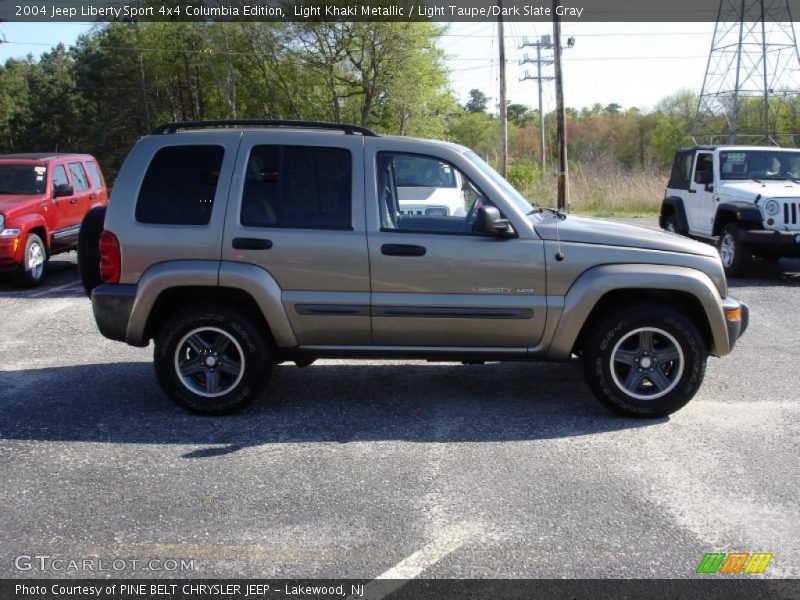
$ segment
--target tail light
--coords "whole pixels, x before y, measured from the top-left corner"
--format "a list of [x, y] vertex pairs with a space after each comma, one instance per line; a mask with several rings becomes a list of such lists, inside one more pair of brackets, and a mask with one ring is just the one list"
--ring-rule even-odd
[[115, 235], [108, 231], [103, 231], [100, 236], [99, 241], [100, 263], [100, 276], [103, 281], [108, 284], [115, 284], [119, 283], [121, 274], [121, 253], [119, 241]]

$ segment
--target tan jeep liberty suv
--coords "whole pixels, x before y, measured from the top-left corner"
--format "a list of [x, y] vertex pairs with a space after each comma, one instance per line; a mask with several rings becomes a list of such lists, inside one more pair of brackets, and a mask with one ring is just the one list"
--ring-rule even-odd
[[[101, 334], [137, 347], [153, 341], [156, 378], [169, 397], [188, 410], [208, 414], [231, 413], [256, 399], [266, 388], [273, 364], [292, 360], [303, 366], [323, 357], [417, 359], [448, 361], [566, 361], [580, 356], [590, 388], [601, 402], [616, 413], [633, 416], [664, 416], [682, 407], [695, 395], [703, 379], [708, 355], [726, 356], [748, 325], [748, 307], [729, 296], [721, 260], [713, 247], [668, 233], [563, 214], [530, 204], [473, 151], [451, 143], [377, 135], [359, 126], [308, 122], [247, 120], [183, 122], [162, 126], [136, 144], [122, 166], [108, 206], [87, 215], [81, 234], [96, 251], [81, 255], [81, 271]], [[399, 209], [398, 180], [415, 177], [405, 169], [439, 170], [458, 174], [465, 205], [462, 215], [405, 214]]]

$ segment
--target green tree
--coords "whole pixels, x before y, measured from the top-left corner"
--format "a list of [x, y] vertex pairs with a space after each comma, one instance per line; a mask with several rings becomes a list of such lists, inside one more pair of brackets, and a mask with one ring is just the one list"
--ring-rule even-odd
[[486, 113], [490, 98], [479, 89], [471, 89], [469, 92], [469, 99], [463, 109], [468, 113], [477, 114], [482, 113]]

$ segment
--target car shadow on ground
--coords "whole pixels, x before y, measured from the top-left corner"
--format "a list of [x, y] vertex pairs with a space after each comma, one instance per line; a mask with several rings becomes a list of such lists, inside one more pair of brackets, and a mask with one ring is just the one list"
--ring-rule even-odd
[[475, 365], [425, 363], [344, 365], [327, 362], [300, 369], [291, 364], [275, 367], [270, 394], [239, 414], [221, 417], [194, 416], [176, 407], [159, 391], [150, 363], [131, 362], [60, 367], [2, 373], [5, 383], [0, 394], [0, 439], [13, 440], [210, 445], [185, 454], [184, 458], [204, 458], [232, 453], [244, 448], [268, 444], [320, 442], [344, 443], [369, 441], [450, 442], [493, 442], [564, 438], [660, 424], [669, 419], [644, 420], [616, 418], [597, 402], [586, 387], [578, 364], [502, 363]]
[[760, 286], [765, 287], [800, 286], [800, 259], [782, 259], [776, 263], [754, 259], [743, 277], [729, 278], [730, 287]]
[[46, 263], [45, 275], [41, 285], [35, 288], [26, 288], [19, 286], [15, 273], [7, 271], [0, 274], [0, 298], [57, 298], [86, 297], [80, 280], [75, 253], [68, 253], [63, 255], [59, 255]]

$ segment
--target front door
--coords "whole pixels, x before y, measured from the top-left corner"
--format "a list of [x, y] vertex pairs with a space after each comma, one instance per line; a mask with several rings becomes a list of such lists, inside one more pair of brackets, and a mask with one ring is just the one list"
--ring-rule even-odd
[[369, 246], [372, 287], [373, 343], [377, 346], [415, 346], [431, 348], [484, 348], [498, 350], [520, 351], [539, 342], [545, 322], [546, 302], [544, 252], [541, 239], [503, 238], [474, 233], [473, 228], [478, 208], [492, 205], [491, 199], [461, 171], [456, 179], [464, 182], [464, 210], [461, 216], [430, 216], [407, 213], [399, 209], [398, 180], [414, 179], [414, 174], [402, 172], [406, 169], [438, 170], [448, 174], [459, 170], [454, 164], [435, 156], [414, 154], [414, 161], [404, 152], [368, 153], [367, 162], [373, 170], [367, 200], [377, 206], [376, 223], [370, 223]]
[[302, 142], [296, 133], [269, 130], [264, 132], [248, 132], [243, 135], [231, 186], [222, 256], [223, 260], [257, 264], [271, 275], [282, 290], [282, 301], [299, 345], [365, 345], [371, 342], [369, 307], [370, 287], [363, 196], [363, 139], [357, 136], [310, 135]]
[[[714, 211], [713, 174], [713, 152], [698, 152], [695, 161], [694, 176], [690, 184], [687, 209], [687, 213], [692, 231], [704, 235], [710, 235], [713, 228]], [[700, 173], [710, 174], [712, 184], [698, 183]]]

